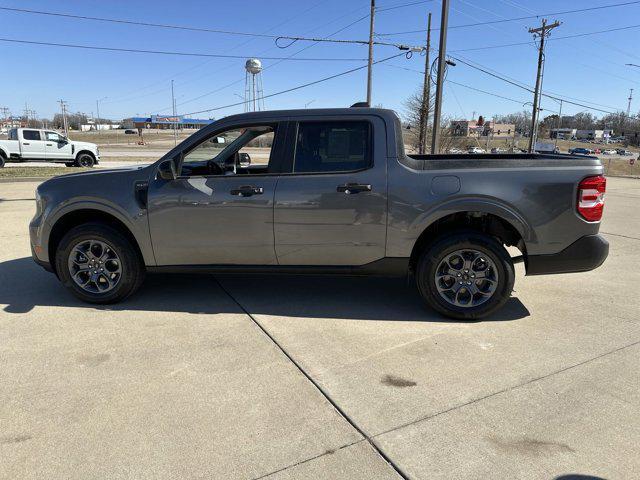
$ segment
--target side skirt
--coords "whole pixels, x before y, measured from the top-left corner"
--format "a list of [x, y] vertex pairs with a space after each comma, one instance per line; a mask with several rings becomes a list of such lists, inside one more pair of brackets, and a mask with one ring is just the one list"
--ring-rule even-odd
[[150, 273], [186, 273], [229, 274], [278, 274], [301, 275], [335, 275], [368, 276], [403, 277], [408, 274], [409, 266], [409, 258], [385, 258], [360, 266], [311, 266], [303, 265], [299, 266], [267, 265], [182, 265], [160, 266], [148, 266], [146, 270]]

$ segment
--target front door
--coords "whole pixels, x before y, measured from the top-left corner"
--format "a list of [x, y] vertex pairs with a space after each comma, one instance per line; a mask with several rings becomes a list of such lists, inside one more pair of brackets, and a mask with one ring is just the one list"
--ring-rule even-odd
[[231, 127], [207, 136], [195, 145], [186, 147], [185, 151], [177, 155], [178, 178], [174, 180], [153, 179], [149, 184], [148, 205], [150, 230], [157, 265], [271, 265], [276, 263], [273, 233], [273, 202], [277, 177], [272, 171], [278, 156], [278, 144], [283, 134], [277, 123]]
[[73, 157], [72, 147], [71, 142], [65, 141], [64, 137], [56, 132], [50, 131], [44, 131], [45, 139], [46, 160], [55, 160], [72, 159]]
[[[295, 144], [288, 152], [290, 173], [283, 174], [278, 181], [275, 199], [274, 223], [277, 259], [280, 265], [360, 266], [385, 257], [386, 231], [386, 158], [384, 146], [384, 126], [364, 119], [351, 121], [305, 121], [289, 126], [295, 132], [289, 136]], [[379, 132], [378, 140], [375, 140], [374, 130]]]
[[45, 142], [41, 135], [41, 131], [37, 130], [25, 129], [22, 132], [22, 138], [20, 142], [21, 155], [23, 159], [45, 159], [46, 154], [45, 151]]

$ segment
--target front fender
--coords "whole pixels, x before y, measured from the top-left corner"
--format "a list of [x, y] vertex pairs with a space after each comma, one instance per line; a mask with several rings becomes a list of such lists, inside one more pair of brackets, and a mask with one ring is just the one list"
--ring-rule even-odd
[[131, 233], [135, 239], [139, 247], [146, 265], [155, 265], [155, 260], [149, 235], [147, 214], [145, 210], [140, 210], [133, 215], [120, 205], [108, 203], [96, 198], [84, 197], [63, 202], [63, 203], [54, 207], [44, 215], [45, 219], [41, 225], [41, 229], [40, 236], [44, 253], [48, 252], [50, 235], [54, 226], [61, 218], [70, 213], [81, 210], [96, 210], [109, 215], [120, 221]]

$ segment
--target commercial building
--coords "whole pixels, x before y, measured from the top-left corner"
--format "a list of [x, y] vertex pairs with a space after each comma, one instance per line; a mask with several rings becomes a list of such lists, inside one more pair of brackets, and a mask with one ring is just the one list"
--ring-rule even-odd
[[613, 130], [605, 130], [587, 129], [585, 130], [577, 130], [575, 134], [576, 139], [582, 139], [591, 140], [610, 138], [613, 134]]
[[577, 130], [574, 128], [554, 128], [550, 130], [550, 138], [569, 139], [575, 138]]
[[201, 119], [187, 118], [183, 116], [172, 116], [152, 115], [149, 117], [133, 117], [122, 120], [124, 128], [159, 129], [173, 129], [175, 124], [180, 129], [199, 129], [213, 122], [213, 119]]
[[483, 121], [481, 116], [478, 120], [460, 120], [452, 121], [450, 127], [452, 135], [462, 137], [476, 137], [487, 136], [489, 135], [494, 138], [513, 138], [515, 135], [515, 124], [508, 124], [496, 123], [492, 121]]

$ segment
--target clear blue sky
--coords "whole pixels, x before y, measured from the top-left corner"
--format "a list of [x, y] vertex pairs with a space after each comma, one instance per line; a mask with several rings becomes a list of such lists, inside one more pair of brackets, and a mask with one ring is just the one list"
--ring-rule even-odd
[[[22, 113], [25, 102], [41, 116], [50, 117], [59, 110], [58, 99], [68, 100], [70, 111], [94, 112], [96, 99], [107, 97], [100, 103], [101, 116], [113, 119], [171, 111], [170, 80], [174, 78], [179, 114], [237, 102], [244, 89], [244, 59], [215, 59], [96, 51], [0, 42], [4, 75], [0, 78], [1, 106], [7, 106], [15, 116]], [[64, 2], [37, 0], [0, 0], [0, 6], [150, 22], [260, 33], [326, 36], [368, 14], [369, 0], [277, 0], [197, 1], [193, 0], [119, 1], [68, 0]], [[258, 56], [287, 56], [311, 44], [300, 42], [284, 50], [275, 47], [272, 39], [154, 28], [0, 11], [3, 28], [0, 37], [34, 41], [81, 44], [109, 47]], [[625, 67], [625, 63], [640, 63], [640, 53], [637, 49], [640, 28], [567, 39], [549, 41], [543, 90], [625, 111], [630, 88], [635, 88], [638, 99], [632, 106], [634, 113], [640, 109], [640, 68]], [[448, 51], [530, 85], [534, 85], [537, 54], [533, 44], [460, 52], [464, 49], [531, 41], [527, 28], [539, 25], [540, 20], [530, 19], [507, 23], [449, 30]], [[531, 100], [531, 94], [458, 63], [447, 72], [450, 80], [511, 98], [518, 102], [498, 98], [449, 83], [444, 92], [444, 112], [452, 117], [471, 117], [473, 111], [486, 117], [524, 109], [520, 104]], [[624, 0], [538, 1], [513, 0], [451, 0], [450, 26], [619, 3]], [[366, 69], [343, 77], [266, 100], [268, 109], [313, 107], [347, 106], [365, 98]], [[410, 60], [402, 57], [375, 66], [373, 103], [401, 111], [404, 99], [421, 85], [421, 74], [396, 67], [423, 70], [424, 58], [416, 54]], [[280, 62], [265, 60], [264, 87], [265, 95], [362, 65], [362, 61]], [[640, 3], [584, 13], [549, 16], [564, 22], [550, 38], [640, 24]], [[377, 13], [375, 32], [386, 33], [425, 28], [427, 11], [433, 12], [433, 27], [439, 26], [441, 3], [433, 1]], [[368, 53], [365, 46], [316, 44], [295, 57], [364, 59]], [[361, 20], [333, 38], [367, 39], [368, 19]], [[424, 44], [423, 32], [383, 38], [388, 41]], [[240, 106], [194, 116], [217, 118], [242, 111]], [[375, 52], [376, 60], [398, 52], [393, 48], [379, 46]], [[416, 0], [377, 0], [380, 9]], [[584, 108], [565, 105], [563, 113], [576, 113]], [[542, 106], [554, 111], [558, 107], [552, 100], [545, 100]], [[437, 47], [438, 33], [434, 31], [433, 44]]]

